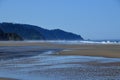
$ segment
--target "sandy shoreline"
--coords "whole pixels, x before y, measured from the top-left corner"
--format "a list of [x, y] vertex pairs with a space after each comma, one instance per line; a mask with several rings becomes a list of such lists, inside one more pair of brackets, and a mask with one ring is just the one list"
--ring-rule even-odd
[[75, 55], [88, 56], [96, 56], [100, 57], [98, 56], [103, 57], [107, 57], [116, 58], [120, 58], [120, 45], [111, 45], [109, 44], [105, 45], [101, 44], [103, 45], [86, 45], [78, 46], [80, 47], [72, 50], [64, 51], [60, 52], [61, 55]]
[[[16, 41], [18, 42], [10, 41], [4, 42], [6, 41], [2, 42], [0, 42], [0, 60], [1, 58], [5, 58], [14, 57], [18, 59], [5, 60], [1, 60], [0, 67], [1, 72], [1, 76], [0, 80], [12, 80], [21, 79], [25, 80], [29, 78], [31, 79], [29, 80], [41, 80], [39, 79], [46, 80], [56, 80], [56, 79], [60, 80], [64, 79], [65, 80], [82, 80], [91, 78], [91, 80], [98, 79], [98, 80], [117, 79], [115, 80], [119, 79], [120, 71], [119, 67], [120, 65], [120, 45], [114, 44], [62, 44], [43, 42], [22, 42]], [[38, 54], [42, 54], [45, 51], [52, 51], [50, 50], [56, 51], [54, 50], [59, 50], [57, 54], [47, 55], [40, 55]], [[17, 57], [22, 57], [24, 56], [26, 58], [20, 58], [20, 59]], [[85, 57], [87, 56], [97, 56], [95, 57]], [[9, 76], [5, 75], [6, 73], [10, 75]], [[108, 58], [102, 58], [104, 57], [110, 57]], [[27, 75], [24, 77], [23, 79], [23, 75]], [[5, 73], [2, 73], [2, 69], [3, 71]], [[32, 57], [27, 57], [27, 56], [31, 56]], [[16, 79], [11, 79], [11, 78], [15, 78]], [[8, 73], [8, 71], [10, 72], [12, 73]], [[19, 75], [21, 77], [19, 77], [17, 76]], [[40, 56], [35, 56], [38, 55], [39, 55]], [[15, 73], [20, 73], [18, 74], [17, 74]], [[57, 78], [55, 77], [56, 75], [57, 77]], [[47, 78], [46, 76], [47, 74]], [[37, 79], [36, 77], [37, 75]]]
[[114, 44], [69, 44], [71, 45], [65, 44], [59, 44], [44, 42], [21, 42], [17, 41], [19, 42], [9, 41], [5, 42], [4, 40], [4, 42], [0, 42], [0, 47], [9, 46], [15, 46], [13, 47], [18, 46], [35, 46], [39, 47], [39, 46], [43, 48], [41, 49], [63, 49], [64, 51], [59, 52], [58, 56], [59, 55], [73, 55], [88, 56], [108, 57], [116, 58], [120, 58], [120, 45]]

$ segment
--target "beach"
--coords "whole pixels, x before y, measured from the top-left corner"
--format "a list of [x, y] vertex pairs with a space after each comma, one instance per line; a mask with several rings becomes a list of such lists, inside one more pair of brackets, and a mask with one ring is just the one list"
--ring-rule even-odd
[[60, 44], [45, 42], [18, 42], [20, 41], [16, 42], [18, 41], [14, 42], [9, 42], [10, 41], [6, 42], [0, 42], [0, 46], [2, 47], [5, 46], [9, 47], [10, 46], [35, 46], [39, 47], [40, 46], [39, 50], [40, 49], [62, 49], [62, 51], [60, 51], [58, 55], [74, 55], [89, 56], [96, 56], [105, 57], [120, 58], [120, 45], [118, 44], [69, 44], [71, 45], [67, 44]]
[[120, 78], [120, 45], [118, 44], [71, 44], [60, 43], [52, 42], [40, 42], [34, 41], [36, 42], [28, 41], [4, 41], [0, 42], [0, 72], [0, 80], [12, 80], [16, 79], [21, 80], [41, 80], [39, 79], [46, 80], [93, 80], [119, 80]]

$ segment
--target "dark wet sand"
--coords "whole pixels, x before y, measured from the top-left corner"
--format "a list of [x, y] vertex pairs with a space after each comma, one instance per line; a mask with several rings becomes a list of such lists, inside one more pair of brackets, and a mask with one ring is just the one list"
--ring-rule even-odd
[[19, 79], [15, 79], [7, 78], [0, 78], [0, 80], [17, 80]]

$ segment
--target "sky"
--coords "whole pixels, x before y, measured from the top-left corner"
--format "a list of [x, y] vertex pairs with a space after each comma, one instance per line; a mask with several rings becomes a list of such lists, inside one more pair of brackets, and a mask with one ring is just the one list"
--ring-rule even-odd
[[58, 28], [66, 31], [75, 33], [80, 35], [85, 39], [120, 39], [120, 0], [0, 0], [0, 22], [8, 22], [19, 23], [36, 25], [47, 29], [54, 29]]

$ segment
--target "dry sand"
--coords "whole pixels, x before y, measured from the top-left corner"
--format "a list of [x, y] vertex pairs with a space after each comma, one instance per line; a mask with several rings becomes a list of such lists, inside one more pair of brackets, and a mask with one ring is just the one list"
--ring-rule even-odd
[[44, 48], [45, 49], [49, 49], [47, 48], [52, 49], [56, 49], [56, 48], [60, 49], [64, 49], [63, 51], [59, 52], [58, 56], [59, 55], [75, 55], [90, 56], [94, 56], [107, 57], [120, 58], [120, 45], [116, 44], [59, 44], [44, 42], [32, 42], [18, 41], [14, 42], [16, 41], [2, 41], [4, 42], [0, 42], [0, 46], [2, 47], [3, 46], [40, 46]]

